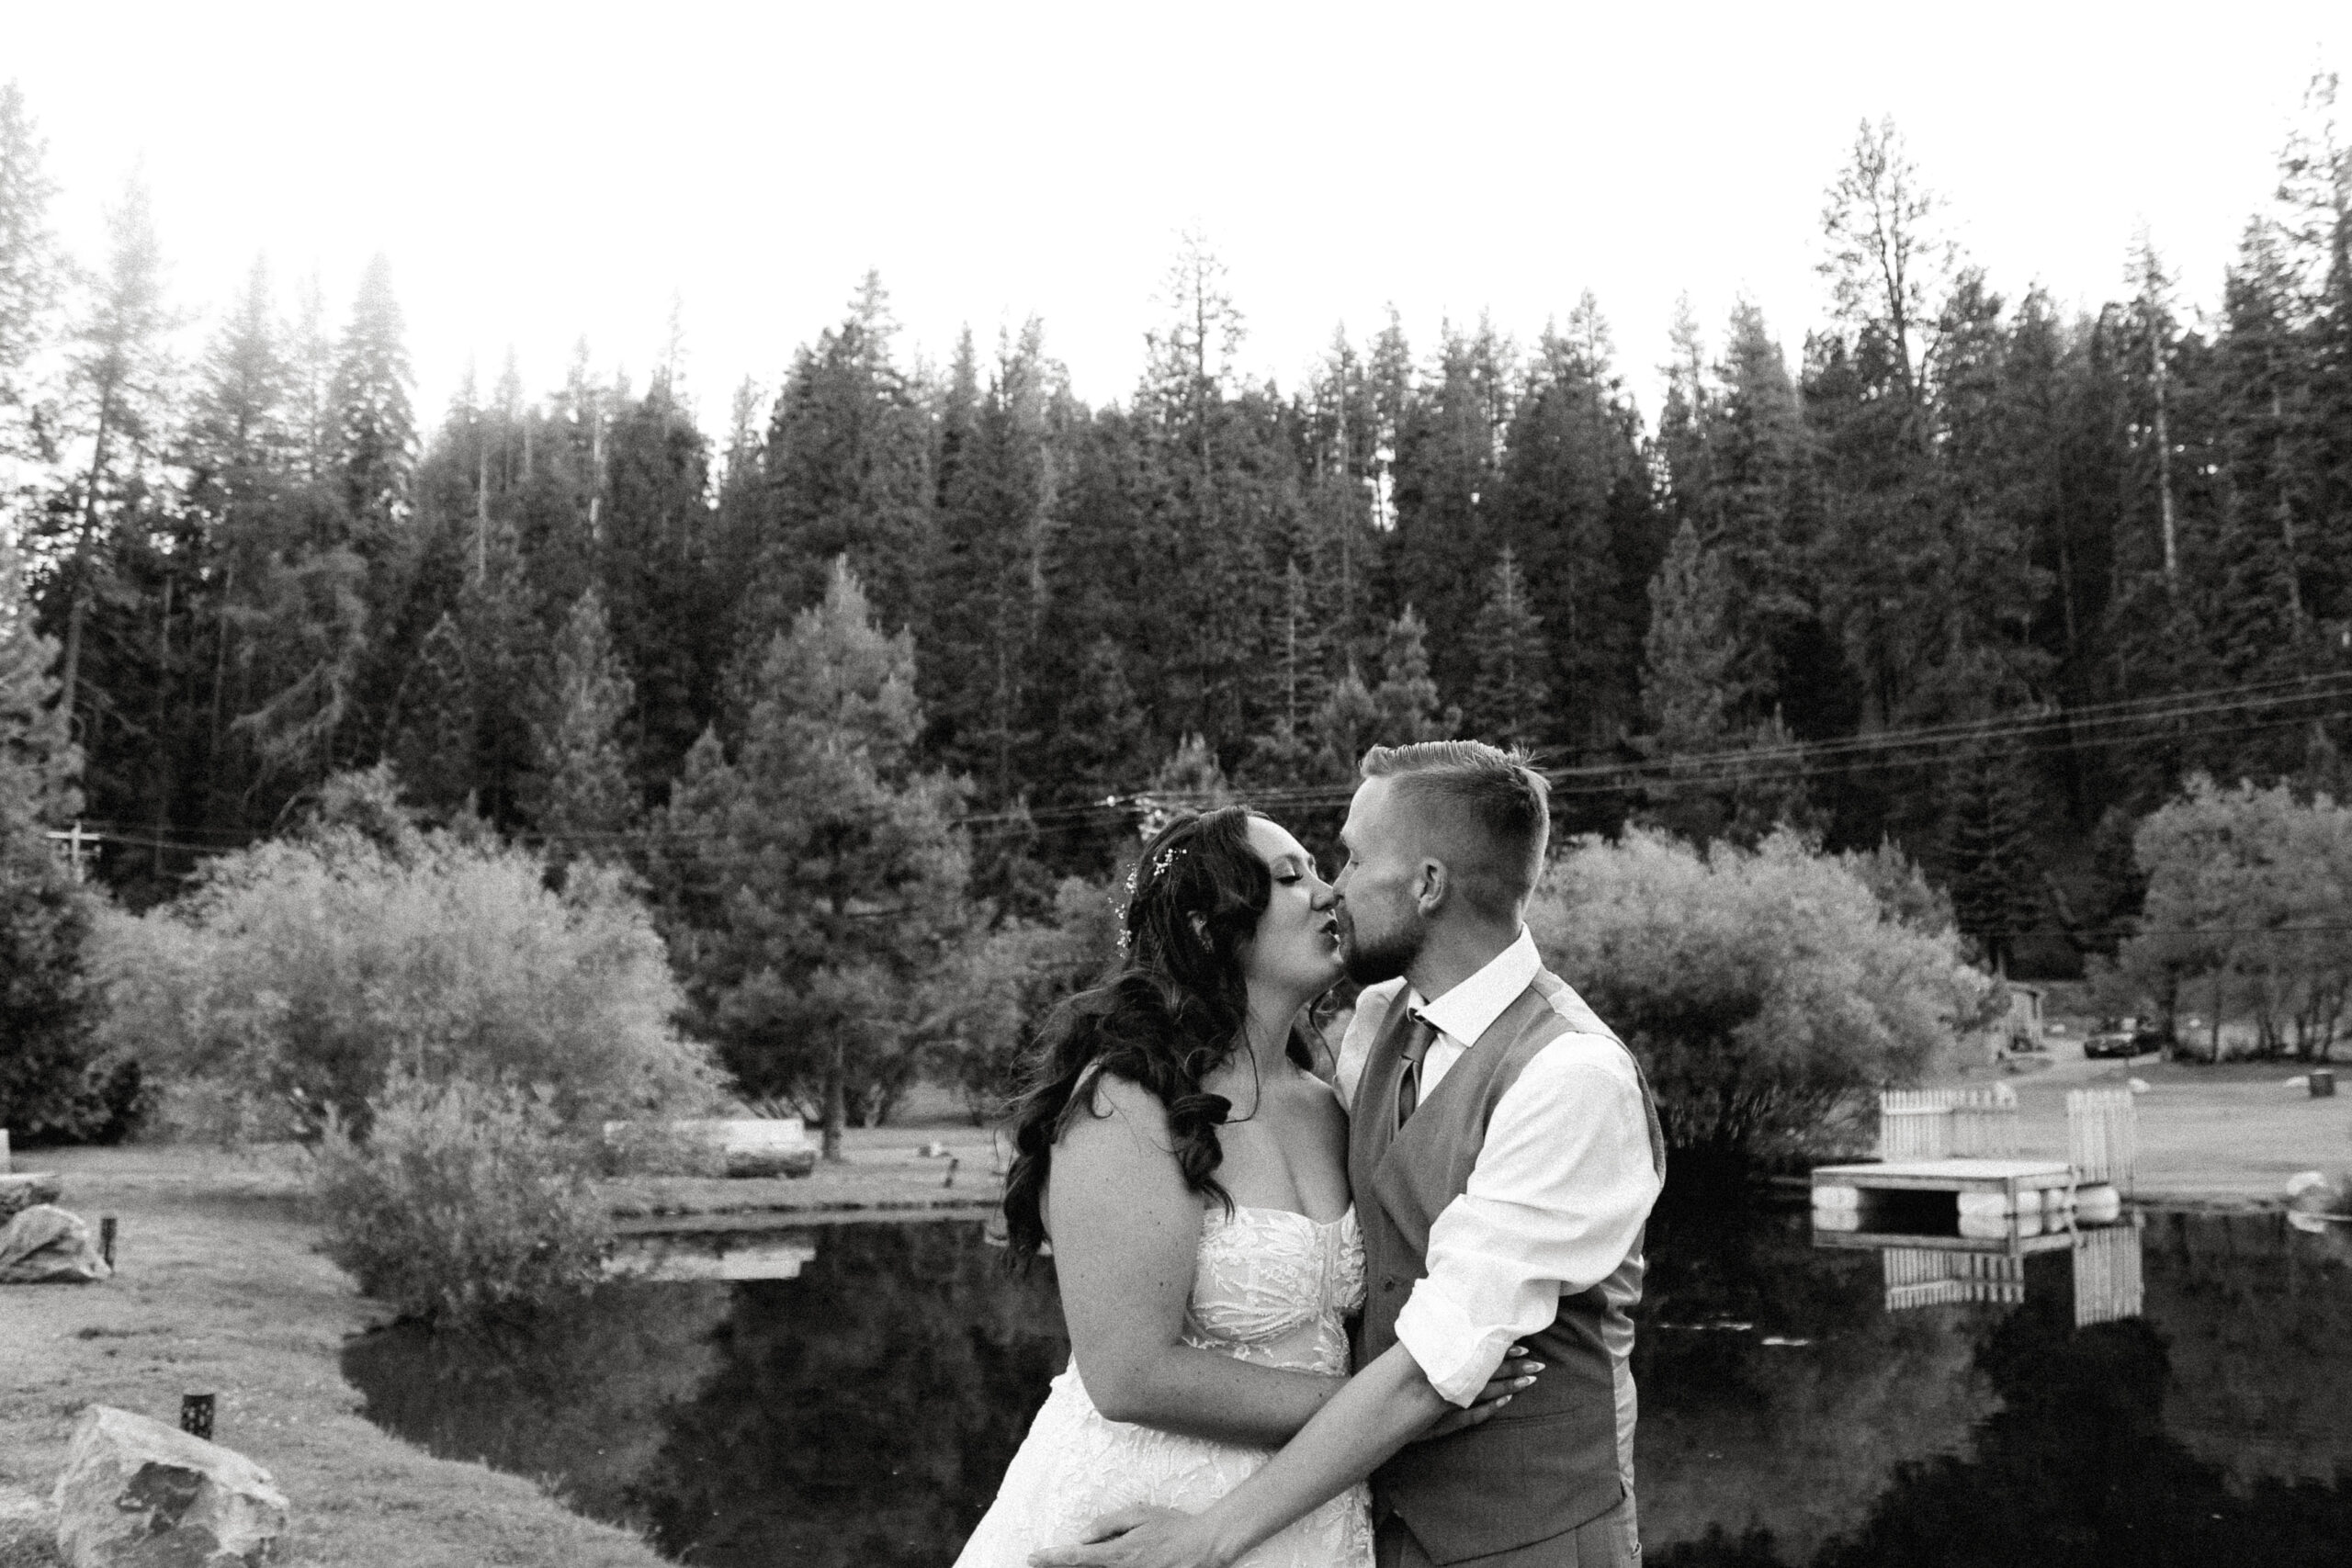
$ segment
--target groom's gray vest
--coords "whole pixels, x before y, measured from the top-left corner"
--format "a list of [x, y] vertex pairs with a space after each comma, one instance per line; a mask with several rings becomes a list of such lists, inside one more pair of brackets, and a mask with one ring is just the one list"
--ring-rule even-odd
[[[1562, 1300], [1553, 1324], [1521, 1339], [1546, 1369], [1503, 1413], [1477, 1427], [1406, 1448], [1371, 1477], [1376, 1509], [1399, 1516], [1432, 1560], [1441, 1565], [1525, 1546], [1567, 1532], [1608, 1511], [1623, 1497], [1631, 1463], [1630, 1304], [1638, 1299], [1644, 1266], [1640, 1238], [1611, 1278]], [[1424, 1272], [1430, 1224], [1465, 1189], [1497, 1104], [1541, 1047], [1570, 1031], [1617, 1038], [1559, 978], [1544, 971], [1446, 1072], [1400, 1131], [1395, 1124], [1403, 1040], [1410, 1022], [1401, 993], [1369, 1049], [1351, 1109], [1351, 1176], [1365, 1244], [1368, 1300], [1355, 1351], [1359, 1370], [1395, 1345], [1398, 1311]], [[1646, 1081], [1641, 1086], [1653, 1157], [1663, 1173], [1665, 1146]]]

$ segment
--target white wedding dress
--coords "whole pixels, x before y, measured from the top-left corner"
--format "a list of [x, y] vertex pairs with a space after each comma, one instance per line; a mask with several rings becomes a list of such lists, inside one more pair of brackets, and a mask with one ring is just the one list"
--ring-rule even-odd
[[[1094, 1517], [1134, 1503], [1200, 1511], [1219, 1499], [1270, 1459], [1274, 1450], [1183, 1436], [1104, 1418], [1088, 1398], [1074, 1362], [1057, 1379], [1003, 1478], [997, 1498], [957, 1558], [956, 1568], [1025, 1568], [1033, 1550], [1077, 1542]], [[1344, 1317], [1361, 1308], [1364, 1294], [1363, 1252], [1353, 1210], [1326, 1224], [1286, 1210], [1239, 1207], [1229, 1217], [1220, 1205], [1207, 1207], [1182, 1336], [1186, 1343], [1258, 1365], [1342, 1375], [1350, 1363]], [[1368, 1568], [1374, 1559], [1368, 1493], [1360, 1483], [1296, 1521], [1239, 1560], [1234, 1568]]]

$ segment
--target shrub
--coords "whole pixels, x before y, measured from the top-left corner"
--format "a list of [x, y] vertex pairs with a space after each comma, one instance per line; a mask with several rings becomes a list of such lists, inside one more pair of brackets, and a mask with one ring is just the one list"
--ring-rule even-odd
[[606, 1208], [592, 1186], [594, 1145], [566, 1128], [548, 1090], [458, 1081], [435, 1085], [402, 1076], [380, 1092], [372, 1130], [363, 1145], [338, 1120], [330, 1121], [318, 1152], [316, 1191], [324, 1221], [324, 1251], [366, 1291], [419, 1317], [476, 1320], [582, 1290], [596, 1280], [612, 1238]]
[[682, 1000], [650, 918], [616, 872], [577, 864], [560, 894], [547, 888], [540, 861], [525, 852], [444, 833], [373, 834], [334, 826], [254, 847], [213, 863], [200, 886], [179, 902], [139, 917], [111, 915], [100, 925], [95, 963], [108, 999], [104, 1035], [136, 1050], [153, 1075], [213, 1082], [255, 1131], [278, 1123], [312, 1136], [332, 1118], [364, 1136], [379, 1089], [396, 1076], [544, 1086], [553, 1113], [567, 1126], [697, 1108], [714, 1099], [717, 1076], [702, 1047], [681, 1038], [671, 1021]]
[[1650, 1075], [1670, 1145], [1744, 1158], [1781, 1156], [1836, 1134], [1839, 1122], [1861, 1108], [1866, 1090], [1915, 1080], [1988, 1009], [1994, 984], [1964, 962], [1956, 936], [1905, 920], [1876, 888], [1896, 878], [1871, 877], [1783, 830], [1749, 852], [1720, 842], [1705, 854], [1658, 832], [1632, 830], [1617, 844], [1581, 839], [1558, 861], [1528, 916], [1545, 956], [1625, 1039]]
[[1052, 923], [1009, 920], [968, 948], [958, 980], [958, 1005], [945, 1052], [955, 1081], [976, 1125], [993, 1118], [1020, 1087], [1028, 1065], [1028, 1045], [1036, 1027], [1056, 1004], [1101, 975], [1116, 954], [1117, 910], [1107, 886], [1073, 876], [1058, 884]]

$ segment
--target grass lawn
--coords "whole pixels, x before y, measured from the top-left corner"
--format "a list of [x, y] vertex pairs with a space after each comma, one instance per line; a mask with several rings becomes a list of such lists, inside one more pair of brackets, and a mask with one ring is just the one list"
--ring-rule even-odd
[[175, 1424], [183, 1393], [217, 1394], [215, 1438], [268, 1468], [293, 1506], [289, 1562], [345, 1568], [471, 1568], [482, 1564], [637, 1568], [663, 1561], [639, 1539], [570, 1513], [530, 1481], [425, 1455], [368, 1424], [337, 1367], [343, 1340], [388, 1315], [311, 1247], [314, 1232], [299, 1215], [288, 1170], [188, 1146], [17, 1152], [16, 1169], [56, 1169], [65, 1179], [64, 1207], [87, 1218], [119, 1216], [118, 1275], [103, 1284], [0, 1287], [0, 1566], [54, 1563], [47, 1519], [25, 1514], [23, 1493], [45, 1497], [56, 1480], [76, 1415], [89, 1403], [110, 1404]]
[[[2066, 1093], [2073, 1089], [2122, 1088], [2135, 1078], [2148, 1087], [2136, 1097], [2139, 1154], [2133, 1196], [2143, 1201], [2182, 1205], [2238, 1207], [2284, 1203], [2286, 1180], [2297, 1172], [2317, 1168], [2335, 1177], [2352, 1168], [2352, 1091], [2317, 1100], [2288, 1081], [2306, 1070], [2296, 1064], [2234, 1062], [2215, 1066], [2144, 1058], [2132, 1062], [2083, 1059], [2078, 1041], [2055, 1040], [2047, 1067], [2004, 1079], [2018, 1095], [2020, 1154], [2063, 1157], [2067, 1154]], [[1994, 1079], [1978, 1075], [1963, 1081], [1978, 1087]]]
[[[243, 1157], [191, 1145], [17, 1151], [15, 1169], [57, 1171], [65, 1184], [62, 1206], [86, 1218], [119, 1217], [118, 1276], [99, 1285], [0, 1287], [0, 1568], [54, 1563], [47, 1519], [30, 1506], [52, 1489], [76, 1416], [88, 1403], [110, 1404], [175, 1424], [183, 1393], [217, 1395], [215, 1438], [269, 1469], [294, 1507], [290, 1562], [349, 1568], [432, 1568], [504, 1564], [620, 1568], [664, 1561], [635, 1537], [570, 1513], [530, 1481], [425, 1455], [367, 1422], [337, 1364], [345, 1339], [390, 1316], [311, 1247], [317, 1231], [300, 1213], [297, 1166], [283, 1153]], [[944, 1100], [915, 1124], [848, 1132], [844, 1164], [823, 1166], [803, 1180], [616, 1183], [616, 1205], [662, 1212], [876, 1210], [992, 1203], [999, 1189], [992, 1137]]]

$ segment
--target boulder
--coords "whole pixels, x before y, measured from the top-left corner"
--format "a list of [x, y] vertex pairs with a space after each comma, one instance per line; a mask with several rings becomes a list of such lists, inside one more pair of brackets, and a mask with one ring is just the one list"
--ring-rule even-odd
[[100, 1254], [85, 1221], [60, 1208], [42, 1204], [23, 1210], [0, 1229], [0, 1284], [99, 1281], [113, 1272]]
[[77, 1425], [55, 1495], [59, 1552], [73, 1568], [130, 1568], [168, 1564], [175, 1568], [250, 1568], [280, 1559], [288, 1526], [289, 1504], [272, 1485], [270, 1474], [239, 1453], [132, 1412], [95, 1404], [85, 1409]]
[[19, 1212], [36, 1205], [56, 1203], [62, 1195], [62, 1182], [56, 1175], [45, 1173], [7, 1174], [0, 1171], [0, 1222], [4, 1222]]

